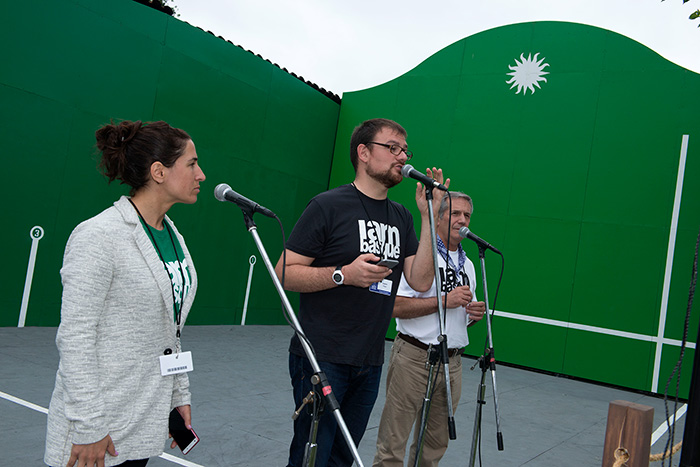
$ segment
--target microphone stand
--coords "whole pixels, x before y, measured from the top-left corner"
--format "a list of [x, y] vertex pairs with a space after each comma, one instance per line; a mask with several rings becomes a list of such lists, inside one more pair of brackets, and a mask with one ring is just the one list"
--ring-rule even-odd
[[496, 382], [495, 373], [496, 369], [493, 342], [491, 322], [491, 314], [489, 311], [489, 307], [484, 255], [486, 247], [478, 242], [479, 253], [486, 311], [485, 315], [487, 324], [487, 342], [485, 348], [484, 355], [477, 360], [482, 371], [481, 380], [477, 392], [476, 412], [474, 422], [474, 431], [472, 440], [470, 461], [469, 466], [474, 467], [477, 450], [477, 442], [481, 435], [481, 419], [482, 407], [486, 403], [484, 399], [485, 391], [485, 379], [487, 366], [491, 372], [495, 412], [498, 450], [500, 451], [504, 450], [502, 434], [500, 430], [500, 423]]
[[[301, 344], [314, 372], [311, 379], [314, 386], [320, 385], [323, 391], [316, 391], [317, 395], [326, 406], [331, 409], [338, 425], [358, 467], [364, 467], [352, 438], [340, 412], [340, 407], [325, 374], [321, 369], [312, 350], [307, 342], [300, 324], [275, 272], [272, 264], [257, 232], [257, 227], [252, 218], [253, 213], [251, 209], [240, 206], [242, 211], [247, 229], [251, 234], [259, 251], [265, 265], [282, 302], [295, 331], [300, 337]], [[312, 430], [304, 457], [304, 465], [311, 467], [315, 465], [316, 443], [316, 431], [318, 424], [315, 411], [313, 411]]]
[[431, 402], [433, 389], [433, 374], [438, 361], [442, 361], [444, 365], [445, 381], [446, 387], [449, 439], [456, 440], [456, 429], [453, 415], [452, 396], [449, 367], [449, 359], [447, 339], [444, 328], [445, 314], [441, 297], [442, 285], [438, 267], [436, 234], [433, 205], [433, 186], [425, 184], [429, 216], [435, 279], [438, 308], [439, 333], [437, 346], [429, 345], [427, 367], [429, 371], [425, 394], [422, 406], [413, 467], [418, 467], [420, 460]]

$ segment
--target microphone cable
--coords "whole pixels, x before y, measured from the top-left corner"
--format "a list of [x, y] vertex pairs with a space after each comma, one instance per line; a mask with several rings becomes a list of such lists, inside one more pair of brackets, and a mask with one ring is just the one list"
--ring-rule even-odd
[[[296, 327], [289, 317], [289, 311], [285, 308], [283, 300], [281, 301], [281, 305], [284, 317], [289, 326], [293, 329], [298, 338], [306, 342], [314, 356], [316, 356], [316, 352], [311, 343], [304, 333], [302, 329]], [[277, 214], [274, 218], [278, 221], [282, 237], [282, 244], [283, 248], [282, 257], [282, 272], [280, 282], [284, 292], [284, 288], [286, 269], [286, 238], [283, 225]]]
[[[674, 444], [675, 430], [676, 423], [675, 416], [677, 409], [679, 398], [679, 391], [681, 376], [682, 363], [686, 348], [687, 338], [689, 323], [696, 285], [697, 279], [698, 255], [698, 251], [700, 243], [700, 231], [697, 237], [691, 275], [688, 303], [685, 318], [679, 358], [666, 383], [664, 394], [664, 403], [667, 427], [668, 429], [668, 438], [665, 445], [664, 454], [668, 453], [669, 466], [672, 466], [673, 453], [671, 448]], [[672, 426], [670, 423], [668, 393], [670, 384], [677, 372], [673, 412], [674, 414], [674, 422]], [[661, 458], [662, 463], [662, 467], [665, 467], [665, 456]]]

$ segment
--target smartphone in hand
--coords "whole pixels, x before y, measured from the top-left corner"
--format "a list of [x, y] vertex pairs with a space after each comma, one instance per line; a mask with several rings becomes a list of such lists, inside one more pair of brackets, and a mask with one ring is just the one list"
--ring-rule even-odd
[[381, 266], [385, 266], [391, 269], [398, 265], [398, 260], [391, 259], [387, 258], [384, 258], [378, 262], [377, 265]]
[[169, 420], [169, 432], [183, 453], [186, 454], [200, 441], [195, 431], [186, 427], [185, 422], [178, 408], [174, 408], [170, 413]]

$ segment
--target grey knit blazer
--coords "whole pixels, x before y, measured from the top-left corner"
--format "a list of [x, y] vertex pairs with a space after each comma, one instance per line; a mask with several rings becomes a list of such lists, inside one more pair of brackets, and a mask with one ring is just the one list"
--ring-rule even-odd
[[[66, 246], [61, 273], [63, 287], [61, 320], [56, 339], [60, 360], [48, 415], [45, 460], [48, 465], [59, 467], [67, 464], [73, 444], [86, 444], [98, 441], [110, 434], [119, 456], [106, 455], [105, 466], [112, 466], [129, 460], [153, 457], [162, 454], [168, 434], [168, 416], [171, 408], [190, 403], [188, 374], [161, 376], [158, 357], [175, 348], [176, 341], [171, 280], [128, 198], [123, 196], [111, 207], [75, 227]], [[184, 252], [191, 277], [191, 287], [182, 307], [183, 325], [193, 302], [197, 286], [196, 272], [183, 238], [169, 219]]]

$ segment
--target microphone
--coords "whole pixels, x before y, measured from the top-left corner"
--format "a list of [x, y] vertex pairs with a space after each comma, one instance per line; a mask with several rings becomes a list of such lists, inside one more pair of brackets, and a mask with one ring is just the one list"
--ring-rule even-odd
[[268, 217], [275, 218], [277, 217], [274, 212], [247, 198], [232, 190], [228, 184], [222, 183], [215, 187], [214, 194], [217, 200], [224, 202], [227, 201], [235, 203], [242, 209], [246, 209], [251, 211], [251, 213], [259, 212]]
[[437, 181], [418, 171], [410, 164], [407, 164], [402, 167], [401, 171], [404, 178], [413, 178], [419, 181], [425, 185], [444, 191], [448, 191], [447, 187], [437, 182]]
[[503, 255], [500, 251], [473, 233], [465, 226], [464, 226], [459, 229], [459, 235], [463, 238], [468, 238], [475, 242], [483, 248], [488, 248], [500, 255]]

